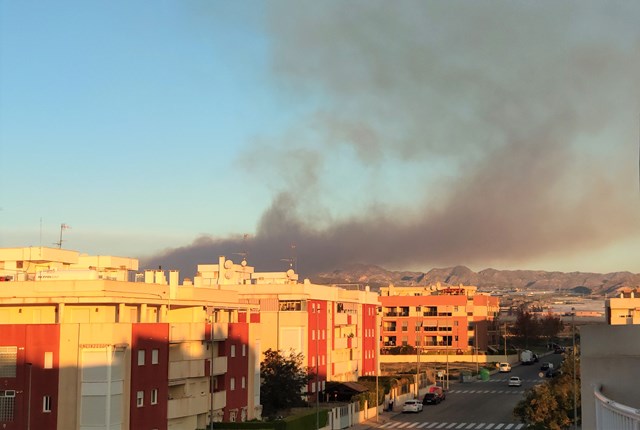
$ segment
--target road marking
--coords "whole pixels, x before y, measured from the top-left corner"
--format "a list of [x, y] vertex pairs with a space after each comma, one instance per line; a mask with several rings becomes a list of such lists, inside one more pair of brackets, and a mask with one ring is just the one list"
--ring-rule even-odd
[[418, 428], [422, 428], [428, 425], [429, 424], [430, 424], [429, 422], [425, 422], [421, 424], [418, 427]]
[[428, 427], [429, 428], [433, 428], [439, 424], [436, 422], [435, 422]]
[[410, 423], [411, 422], [404, 422], [406, 423], [402, 423], [396, 428], [403, 428], [407, 427]]
[[454, 428], [452, 427], [456, 426], [457, 423], [451, 423], [450, 425], [446, 427], [447, 429]]
[[495, 423], [489, 423], [486, 428], [487, 430], [493, 428], [494, 424]]
[[456, 429], [460, 429], [466, 425], [468, 423], [463, 423], [459, 424], [456, 428]]
[[474, 428], [476, 429], [480, 429], [484, 428], [485, 424], [486, 423], [482, 423], [480, 424], [476, 427]]
[[472, 424], [468, 424], [470, 425], [466, 427], [466, 429], [470, 429], [476, 425], [476, 423], [470, 423]]
[[515, 424], [508, 424], [505, 428], [505, 430], [511, 429], [514, 425]]
[[407, 427], [405, 428], [412, 428], [416, 427], [419, 423], [415, 422], [417, 423], [414, 423], [410, 425]]
[[522, 422], [520, 425], [519, 423], [516, 427], [516, 429], [522, 429], [520, 428], [524, 427], [524, 425]]
[[440, 429], [445, 427], [448, 423], [444, 422], [442, 423], [438, 426], [436, 428]]
[[498, 430], [500, 429], [505, 425], [502, 423], [499, 424], [498, 423], [495, 429]]

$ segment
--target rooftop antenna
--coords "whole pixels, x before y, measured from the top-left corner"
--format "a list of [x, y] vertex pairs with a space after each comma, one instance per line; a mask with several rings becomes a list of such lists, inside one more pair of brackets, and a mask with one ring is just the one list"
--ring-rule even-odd
[[292, 251], [291, 253], [291, 257], [289, 258], [282, 259], [279, 261], [288, 262], [289, 264], [289, 268], [295, 270], [293, 271], [297, 273], [297, 261], [295, 253], [296, 247], [296, 246], [293, 242], [290, 246]]
[[242, 257], [242, 261], [246, 264], [247, 257], [248, 255], [247, 244], [248, 234], [244, 234], [243, 237], [243, 250], [240, 252], [234, 253], [234, 255], [238, 255]]
[[67, 229], [71, 229], [72, 228], [68, 225], [64, 223], [63, 222], [60, 226], [60, 232], [59, 241], [55, 243], [54, 244], [58, 246], [59, 249], [61, 249], [63, 241], [62, 236], [63, 238], [63, 231]]

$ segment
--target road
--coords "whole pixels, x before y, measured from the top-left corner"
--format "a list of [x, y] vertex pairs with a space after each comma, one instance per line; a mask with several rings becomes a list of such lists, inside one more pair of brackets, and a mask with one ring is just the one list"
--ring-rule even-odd
[[[525, 428], [513, 415], [513, 409], [518, 402], [523, 399], [526, 390], [544, 381], [545, 377], [541, 375], [540, 366], [542, 362], [547, 361], [554, 363], [555, 369], [559, 367], [561, 359], [560, 355], [550, 355], [542, 358], [540, 363], [535, 363], [527, 366], [523, 365], [514, 366], [510, 373], [496, 373], [492, 375], [489, 381], [478, 381], [467, 383], [451, 383], [446, 400], [437, 405], [425, 405], [423, 412], [414, 414], [404, 414], [400, 413], [393, 415], [389, 421], [379, 426], [379, 428], [394, 429], [440, 429], [473, 430], [516, 430]], [[522, 387], [508, 387], [508, 380], [510, 376], [519, 376], [523, 381]]]

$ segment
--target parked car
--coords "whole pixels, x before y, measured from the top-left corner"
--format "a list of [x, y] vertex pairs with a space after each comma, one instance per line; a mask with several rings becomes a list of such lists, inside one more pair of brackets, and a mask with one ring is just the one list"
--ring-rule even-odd
[[411, 399], [413, 400], [408, 400], [404, 402], [402, 411], [405, 412], [416, 412], [414, 413], [421, 412], [423, 409], [423, 403], [416, 399]]
[[509, 363], [503, 362], [504, 363], [499, 363], [499, 372], [502, 373], [506, 373], [511, 372], [511, 367]]
[[446, 398], [446, 394], [442, 388], [437, 386], [431, 386], [428, 391], [425, 395], [423, 399], [423, 405], [430, 404], [438, 404]]
[[521, 377], [513, 376], [509, 378], [508, 386], [509, 384], [510, 388], [511, 386], [520, 387], [522, 384], [522, 380], [519, 378]]
[[561, 370], [557, 369], [555, 370], [552, 368], [551, 368], [546, 371], [545, 376], [551, 378], [558, 376], [559, 376], [562, 374]]
[[542, 371], [546, 371], [550, 369], [553, 369], [554, 367], [553, 363], [549, 362], [545, 362], [541, 365], [540, 370]]

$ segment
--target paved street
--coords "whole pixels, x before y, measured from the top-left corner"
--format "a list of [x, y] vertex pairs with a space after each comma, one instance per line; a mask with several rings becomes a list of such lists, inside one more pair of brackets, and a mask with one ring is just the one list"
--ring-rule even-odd
[[[422, 412], [414, 414], [405, 414], [397, 412], [386, 412], [380, 416], [377, 422], [371, 420], [358, 426], [359, 429], [373, 428], [394, 429], [501, 430], [519, 430], [525, 427], [513, 414], [514, 407], [524, 396], [526, 391], [537, 384], [542, 383], [545, 379], [540, 370], [540, 362], [529, 366], [516, 365], [510, 373], [493, 373], [489, 381], [477, 381], [466, 383], [453, 382], [448, 390], [446, 400], [440, 404], [426, 406]], [[508, 379], [512, 376], [519, 376], [522, 380], [522, 387], [508, 387]], [[557, 369], [560, 363], [560, 355], [551, 355], [544, 357], [541, 361], [552, 361]]]

